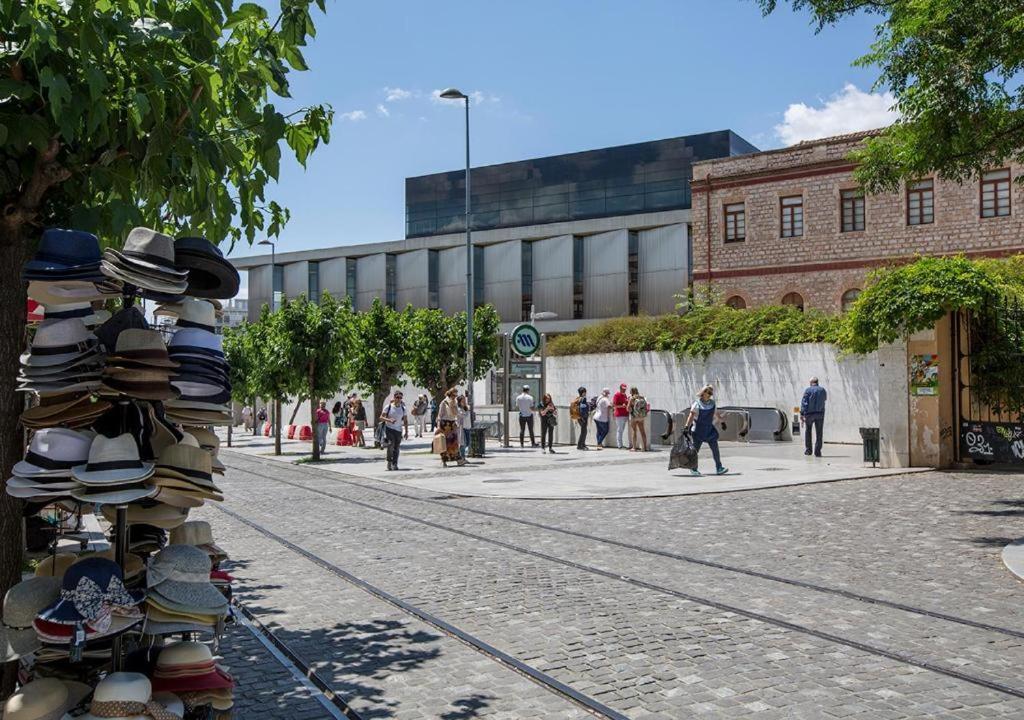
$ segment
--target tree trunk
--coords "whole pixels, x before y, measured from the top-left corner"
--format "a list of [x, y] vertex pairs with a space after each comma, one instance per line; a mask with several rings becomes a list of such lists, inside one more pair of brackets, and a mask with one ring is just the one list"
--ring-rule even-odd
[[252, 412], [253, 434], [254, 437], [258, 436], [260, 429], [259, 427], [260, 425], [256, 418], [258, 408], [257, 410], [258, 397], [254, 394], [252, 405]]
[[[24, 346], [26, 309], [26, 287], [21, 278], [21, 270], [26, 254], [27, 237], [21, 225], [16, 230], [6, 223], [0, 223], [0, 474], [0, 479], [10, 478], [13, 464], [22, 459], [24, 438], [19, 428], [19, 417], [24, 405], [24, 395], [14, 391], [19, 364], [18, 357]], [[8, 495], [5, 490], [0, 490], [0, 595], [6, 594], [7, 590], [20, 581], [24, 550], [23, 539], [22, 502]], [[13, 692], [17, 662], [5, 664], [0, 689], [0, 698], [5, 698]]]
[[[388, 393], [390, 390], [390, 383], [382, 383], [374, 389], [373, 396], [373, 426], [376, 430], [378, 419], [382, 413], [385, 406]], [[376, 448], [382, 447], [377, 440], [375, 431], [373, 447]]]
[[317, 403], [317, 398], [315, 397], [314, 376], [315, 367], [312, 360], [309, 365], [308, 375], [309, 381], [309, 395], [310, 409], [312, 452], [312, 461], [320, 461], [320, 453], [318, 439], [318, 425], [316, 417]]
[[281, 401], [275, 398], [273, 410], [274, 440], [274, 454], [279, 456], [281, 453]]

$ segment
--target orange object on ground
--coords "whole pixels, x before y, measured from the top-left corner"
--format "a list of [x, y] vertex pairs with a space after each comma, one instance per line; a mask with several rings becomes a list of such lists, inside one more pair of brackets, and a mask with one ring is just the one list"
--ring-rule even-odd
[[297, 425], [289, 425], [287, 429], [287, 439], [294, 439]]
[[349, 428], [343, 428], [338, 430], [337, 435], [337, 446], [348, 446], [352, 445], [352, 435]]
[[263, 431], [263, 435], [267, 437], [271, 436], [271, 423], [267, 421], [264, 425]]
[[312, 430], [310, 425], [304, 425], [299, 428], [299, 441], [310, 441], [312, 438]]

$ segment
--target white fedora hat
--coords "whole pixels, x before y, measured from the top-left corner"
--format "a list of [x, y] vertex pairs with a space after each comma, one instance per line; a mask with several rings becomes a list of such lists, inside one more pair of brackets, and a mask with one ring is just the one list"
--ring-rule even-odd
[[217, 315], [216, 308], [210, 301], [186, 296], [178, 303], [162, 305], [155, 310], [154, 316], [165, 316], [177, 318], [177, 327], [194, 327], [211, 331], [215, 331]]
[[98, 339], [79, 318], [68, 318], [68, 319], [44, 321], [38, 326], [32, 341], [30, 351], [21, 355], [19, 359], [22, 365], [52, 366], [64, 364], [85, 354], [93, 352], [98, 344]]
[[72, 477], [87, 485], [108, 485], [125, 484], [145, 479], [153, 474], [154, 464], [141, 461], [138, 445], [132, 435], [125, 433], [114, 438], [98, 435], [92, 441], [87, 462], [72, 469]]
[[80, 319], [89, 327], [101, 324], [111, 317], [111, 313], [103, 309], [97, 310], [92, 307], [91, 302], [73, 302], [69, 303], [44, 303], [44, 319], [61, 319], [76, 318]]
[[153, 694], [150, 680], [143, 674], [131, 672], [113, 672], [104, 677], [95, 688], [89, 712], [79, 720], [153, 720], [153, 703], [158, 704], [164, 710], [179, 718], [184, 715], [184, 705], [178, 697], [170, 693]]
[[36, 431], [33, 435], [23, 460], [14, 465], [13, 470], [15, 475], [28, 478], [37, 477], [70, 477], [72, 468], [87, 461], [93, 438], [90, 434], [63, 428], [49, 428]]
[[28, 296], [44, 306], [101, 300], [119, 296], [121, 292], [120, 283], [112, 281], [105, 283], [99, 283], [77, 280], [61, 280], [59, 281], [30, 281], [28, 287]]

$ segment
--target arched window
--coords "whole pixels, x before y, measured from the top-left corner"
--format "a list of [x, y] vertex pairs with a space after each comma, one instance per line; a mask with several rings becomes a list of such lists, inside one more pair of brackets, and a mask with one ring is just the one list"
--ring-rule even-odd
[[799, 293], [793, 292], [789, 292], [782, 299], [782, 305], [791, 306], [795, 307], [803, 313], [804, 307], [804, 299]]
[[859, 296], [862, 291], [858, 288], [851, 288], [844, 292], [841, 298], [841, 311], [846, 312], [850, 309]]
[[746, 302], [741, 296], [737, 295], [733, 295], [728, 298], [725, 303], [729, 307], [736, 309], [746, 309]]

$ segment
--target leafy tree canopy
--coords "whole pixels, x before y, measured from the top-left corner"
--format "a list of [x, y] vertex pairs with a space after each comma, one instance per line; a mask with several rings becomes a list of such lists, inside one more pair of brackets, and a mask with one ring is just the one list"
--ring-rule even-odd
[[232, 398], [244, 404], [249, 404], [258, 393], [254, 385], [259, 349], [255, 342], [254, 334], [251, 330], [251, 325], [244, 320], [240, 325], [223, 329], [223, 346], [226, 360], [229, 366], [229, 378], [232, 389]]
[[[280, 11], [273, 16], [260, 4], [230, 0], [147, 0], [139, 4], [113, 0], [0, 0], [0, 235], [0, 240], [23, 236], [28, 225], [67, 224], [119, 241], [133, 225], [202, 233], [214, 241], [278, 234], [288, 212], [266, 196], [267, 183], [278, 178], [283, 146], [302, 164], [321, 142], [328, 142], [332, 110], [323, 106], [281, 110], [271, 97], [289, 98], [289, 73], [307, 69], [301, 49], [315, 33], [310, 0], [281, 0]], [[322, 11], [325, 0], [314, 0]]]
[[407, 324], [407, 313], [396, 311], [375, 297], [370, 309], [364, 312], [352, 312], [348, 304], [345, 339], [342, 348], [345, 366], [344, 370], [346, 381], [374, 397], [374, 411], [382, 409], [382, 400], [387, 393], [399, 380], [409, 347]]
[[[446, 315], [442, 310], [421, 308], [412, 311], [409, 323], [408, 353], [404, 369], [413, 383], [428, 389], [434, 398], [439, 398], [448, 388], [466, 382], [466, 314]], [[498, 336], [500, 319], [492, 305], [484, 305], [474, 311], [473, 335], [474, 349], [474, 379], [481, 379], [497, 362], [500, 350]]]
[[[868, 53], [856, 61], [858, 65], [879, 67], [880, 75], [875, 88], [891, 90], [902, 119], [879, 136], [867, 140], [864, 148], [856, 153], [858, 180], [871, 192], [897, 189], [902, 181], [936, 173], [956, 181], [976, 177], [980, 171], [1005, 164], [1009, 160], [1024, 162], [1024, 85], [1019, 80], [1024, 67], [1024, 5], [1017, 1], [993, 0], [789, 0], [795, 11], [809, 11], [818, 31], [862, 11], [879, 17], [875, 40]], [[775, 10], [780, 0], [756, 0], [766, 14]]]

